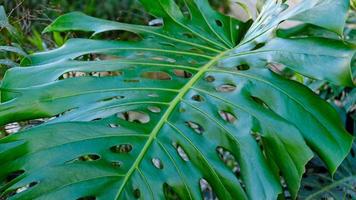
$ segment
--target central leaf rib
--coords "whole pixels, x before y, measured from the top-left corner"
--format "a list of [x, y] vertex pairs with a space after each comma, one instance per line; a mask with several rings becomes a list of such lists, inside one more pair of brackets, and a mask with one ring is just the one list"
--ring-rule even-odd
[[191, 79], [179, 92], [169, 105], [169, 106], [165, 112], [162, 117], [152, 131], [151, 135], [150, 136], [144, 146], [141, 152], [126, 175], [122, 184], [116, 196], [116, 199], [118, 199], [126, 184], [130, 178], [133, 173], [138, 167], [152, 143], [156, 138], [156, 137], [160, 130], [167, 121], [168, 118], [179, 103], [181, 100], [187, 93], [191, 88], [201, 77], [204, 73], [229, 51], [229, 50], [222, 52], [216, 56], [201, 68]]

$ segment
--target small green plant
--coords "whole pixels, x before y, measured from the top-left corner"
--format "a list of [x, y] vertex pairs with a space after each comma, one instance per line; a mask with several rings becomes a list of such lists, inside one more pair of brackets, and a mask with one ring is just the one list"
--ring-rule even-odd
[[[323, 0], [303, 1], [291, 8], [283, 1], [270, 0], [264, 1], [259, 17], [254, 21], [243, 22], [220, 13], [211, 8], [207, 0], [184, 0], [178, 4], [173, 0], [140, 0], [142, 4], [155, 19], [148, 26], [127, 24], [95, 18], [78, 12], [63, 15], [46, 28], [44, 32], [60, 32], [77, 31], [94, 33], [91, 39], [80, 38], [70, 39], [60, 48], [50, 51], [33, 54], [22, 60], [22, 66], [8, 70], [1, 85], [0, 124], [5, 124], [34, 119], [45, 119], [45, 123], [34, 127], [30, 127], [0, 140], [0, 193], [2, 199], [199, 199], [209, 192], [220, 199], [276, 199], [288, 190], [293, 199], [297, 198], [306, 163], [317, 153], [332, 175], [351, 150], [352, 137], [345, 131], [336, 111], [306, 87], [279, 74], [279, 69], [285, 67], [309, 78], [324, 80], [340, 85], [354, 86], [350, 66], [356, 47], [350, 43], [317, 35], [306, 35], [296, 31], [278, 31], [279, 24], [290, 19], [311, 25], [321, 33], [331, 32], [342, 36], [350, 0]], [[110, 31], [129, 32], [137, 37], [123, 40], [100, 40], [102, 34]]]

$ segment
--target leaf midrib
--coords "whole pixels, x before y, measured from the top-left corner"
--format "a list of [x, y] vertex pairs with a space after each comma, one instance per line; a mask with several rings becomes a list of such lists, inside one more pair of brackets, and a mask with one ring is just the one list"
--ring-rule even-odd
[[181, 100], [187, 93], [196, 82], [200, 79], [203, 74], [208, 71], [210, 67], [214, 65], [217, 61], [227, 53], [230, 51], [228, 50], [219, 54], [202, 67], [200, 71], [192, 77], [190, 81], [181, 89], [177, 95], [172, 101], [160, 120], [159, 121], [152, 131], [152, 132], [141, 152], [127, 173], [120, 188], [119, 189], [115, 199], [118, 199], [126, 185], [126, 184], [135, 170], [136, 170], [146, 154], [151, 145], [156, 138], [156, 137], [163, 126], [167, 121], [169, 117], [173, 112], [176, 107], [181, 101]]

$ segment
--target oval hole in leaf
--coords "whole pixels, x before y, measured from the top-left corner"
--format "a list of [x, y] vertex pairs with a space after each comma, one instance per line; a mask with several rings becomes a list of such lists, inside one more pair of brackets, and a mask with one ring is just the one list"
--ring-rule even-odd
[[134, 198], [139, 199], [141, 197], [141, 193], [140, 189], [137, 188], [133, 190], [133, 194]]
[[96, 197], [94, 196], [84, 196], [86, 197], [81, 197], [76, 200], [96, 200]]
[[153, 113], [160, 113], [161, 112], [161, 108], [160, 108], [156, 106], [149, 106], [148, 109], [150, 111]]
[[232, 84], [222, 84], [224, 85], [220, 85], [217, 89], [217, 91], [226, 93], [235, 91], [236, 89], [236, 85]]
[[221, 160], [222, 161], [224, 162], [227, 167], [231, 169], [236, 176], [237, 177], [239, 178], [241, 184], [242, 182], [240, 179], [241, 173], [241, 169], [239, 163], [238, 163], [236, 158], [231, 152], [224, 148], [220, 146], [219, 145], [216, 149], [218, 156]]
[[120, 125], [112, 123], [110, 123], [109, 126], [111, 128], [116, 128], [120, 127]]
[[13, 172], [12, 172], [7, 175], [4, 181], [6, 183], [8, 183], [20, 176], [26, 172], [23, 170], [18, 170]]
[[131, 144], [119, 144], [121, 145], [117, 145], [110, 147], [110, 150], [114, 153], [128, 153], [132, 151], [133, 147]]
[[163, 186], [163, 192], [166, 200], [181, 200], [181, 199], [177, 193], [177, 192], [174, 191], [174, 188], [169, 185], [170, 184], [164, 183]]
[[217, 25], [217, 26], [222, 27], [223, 25], [222, 21], [217, 19], [216, 21], [215, 19], [215, 21]]
[[270, 109], [268, 105], [261, 99], [257, 97], [253, 96], [251, 96], [251, 97], [253, 101], [267, 109]]
[[184, 70], [180, 70], [176, 69], [175, 71], [174, 69], [174, 74], [179, 77], [184, 78], [191, 78], [192, 77], [192, 73], [189, 72]]
[[245, 64], [241, 64], [241, 65], [236, 66], [236, 69], [240, 71], [246, 71], [250, 69], [249, 65]]
[[143, 124], [149, 123], [150, 121], [150, 117], [147, 113], [134, 111], [127, 111], [129, 112], [120, 113], [117, 115], [118, 117], [130, 122], [135, 122]]
[[153, 158], [152, 160], [152, 164], [158, 169], [163, 169], [164, 166], [163, 165], [162, 161], [158, 158]]
[[192, 100], [199, 102], [204, 102], [205, 101], [203, 97], [202, 96], [197, 94], [197, 95], [192, 96]]
[[202, 177], [199, 181], [200, 190], [202, 195], [203, 199], [216, 199], [217, 197], [213, 190], [213, 189], [207, 180], [203, 178]]
[[99, 155], [95, 154], [87, 154], [89, 155], [84, 155], [77, 158], [76, 160], [81, 161], [95, 161], [100, 159], [101, 157]]
[[186, 122], [186, 125], [192, 129], [195, 130], [193, 131], [200, 135], [203, 134], [204, 130], [205, 131], [203, 127], [199, 124], [191, 121]]
[[125, 97], [123, 96], [115, 96], [107, 98], [106, 98], [99, 101], [103, 101], [103, 102], [115, 100], [122, 99]]
[[234, 123], [237, 119], [232, 113], [225, 111], [219, 111], [219, 114], [221, 118], [225, 121], [230, 123]]
[[[33, 187], [37, 185], [40, 182], [34, 181], [30, 183], [16, 189], [15, 189], [7, 194], [6, 196], [10, 197], [16, 194], [21, 193], [28, 190]], [[6, 197], [5, 199], [7, 199]]]
[[169, 73], [163, 72], [157, 71], [159, 72], [145, 72], [141, 74], [141, 77], [144, 78], [154, 80], [170, 80], [172, 79], [170, 75], [168, 74]]
[[209, 82], [210, 83], [215, 81], [215, 77], [214, 77], [210, 75], [205, 77], [205, 81]]
[[184, 150], [179, 144], [175, 143], [173, 143], [173, 145], [176, 150], [178, 154], [182, 159], [182, 160], [186, 161], [186, 162], [190, 160], [188, 156]]

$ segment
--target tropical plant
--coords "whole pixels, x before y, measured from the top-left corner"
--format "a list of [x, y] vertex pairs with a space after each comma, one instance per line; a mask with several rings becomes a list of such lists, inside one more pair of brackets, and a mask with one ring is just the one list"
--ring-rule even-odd
[[[210, 7], [207, 0], [185, 0], [180, 8], [174, 0], [141, 0], [142, 5], [157, 19], [150, 22], [150, 26], [134, 25], [94, 18], [78, 12], [63, 15], [53, 22], [44, 32], [59, 32], [76, 31], [93, 32], [96, 39], [70, 39], [61, 48], [28, 56], [22, 62], [23, 67], [16, 67], [7, 71], [1, 86], [0, 123], [4, 124], [40, 118], [47, 120], [43, 124], [25, 129], [0, 140], [0, 190], [2, 199], [199, 199], [210, 189], [220, 199], [276, 199], [286, 190], [296, 199], [306, 163], [313, 157], [313, 151], [319, 156], [332, 175], [351, 149], [352, 137], [345, 131], [336, 111], [328, 104], [303, 85], [279, 75], [277, 68], [286, 67], [305, 76], [329, 81], [336, 84], [353, 86], [350, 64], [356, 46], [336, 39], [292, 35], [281, 37], [275, 34], [279, 24], [287, 20], [298, 20], [341, 35], [350, 1], [319, 0], [303, 1], [294, 7], [288, 7], [285, 1], [266, 0], [258, 18], [253, 22], [243, 22], [217, 12]], [[128, 41], [100, 40], [101, 33], [111, 31], [130, 32], [138, 36]]]

